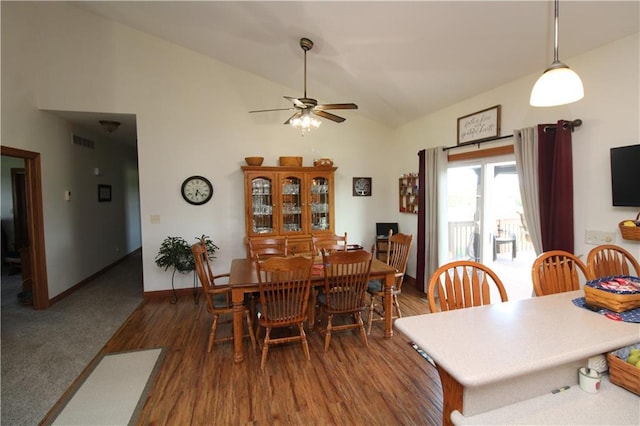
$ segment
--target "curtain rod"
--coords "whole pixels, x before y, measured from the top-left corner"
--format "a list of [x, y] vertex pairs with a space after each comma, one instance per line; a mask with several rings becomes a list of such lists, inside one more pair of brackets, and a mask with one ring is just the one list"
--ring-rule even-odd
[[513, 133], [512, 135], [500, 136], [481, 140], [462, 143], [455, 146], [445, 147], [444, 146], [443, 151], [447, 151], [453, 149], [470, 146], [471, 145], [476, 145], [480, 146], [480, 144], [488, 142], [491, 142], [504, 139], [513, 138]]
[[[445, 147], [444, 146], [443, 151], [447, 151], [453, 149], [464, 147], [472, 145], [478, 145], [478, 147], [483, 143], [496, 141], [504, 139], [513, 138], [513, 134], [511, 135], [501, 136], [482, 140], [462, 143], [455, 146]], [[563, 125], [563, 129], [569, 129], [573, 132], [575, 128], [581, 126], [583, 122], [581, 119], [576, 119], [572, 121], [566, 121]], [[557, 125], [546, 125], [543, 130], [545, 133], [552, 129], [556, 129]]]
[[[580, 119], [576, 119], [572, 121], [565, 121], [563, 124], [563, 129], [571, 129], [572, 133], [574, 131], [575, 127], [578, 127], [582, 125], [582, 120]], [[549, 126], [545, 126], [543, 130], [545, 133], [557, 127], [557, 125], [547, 125]]]

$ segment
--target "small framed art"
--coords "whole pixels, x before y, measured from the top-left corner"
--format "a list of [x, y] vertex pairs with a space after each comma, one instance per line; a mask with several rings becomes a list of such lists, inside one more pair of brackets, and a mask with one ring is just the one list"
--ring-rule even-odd
[[371, 196], [372, 192], [372, 177], [353, 177], [353, 196]]
[[99, 184], [98, 187], [98, 201], [101, 202], [110, 202], [112, 199], [112, 186], [110, 185]]

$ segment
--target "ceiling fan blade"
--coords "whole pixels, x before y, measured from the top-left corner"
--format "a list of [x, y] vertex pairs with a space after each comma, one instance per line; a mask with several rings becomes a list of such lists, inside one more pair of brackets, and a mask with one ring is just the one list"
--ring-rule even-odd
[[303, 108], [307, 108], [307, 106], [301, 101], [297, 98], [290, 97], [286, 96], [282, 96], [286, 99], [292, 102], [296, 107]]
[[334, 114], [330, 113], [320, 110], [313, 110], [312, 112], [316, 115], [333, 121], [339, 123], [345, 122], [345, 118], [338, 116]]
[[295, 110], [295, 108], [282, 108], [278, 109], [273, 109], [255, 110], [249, 111], [249, 113], [267, 112], [276, 111], [286, 111]]
[[336, 104], [321, 104], [316, 106], [316, 109], [321, 110], [345, 109], [358, 109], [358, 106], [354, 103], [338, 103]]
[[301, 116], [303, 114], [300, 112], [298, 112], [293, 115], [287, 120], [282, 124], [286, 125], [290, 125], [292, 120]]

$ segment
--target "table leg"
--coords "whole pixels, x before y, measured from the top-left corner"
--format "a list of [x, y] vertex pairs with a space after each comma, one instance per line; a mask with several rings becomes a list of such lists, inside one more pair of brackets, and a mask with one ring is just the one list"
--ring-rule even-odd
[[232, 291], [233, 315], [233, 321], [234, 361], [237, 363], [243, 362], [244, 357], [243, 352], [243, 324], [244, 302], [244, 291], [239, 288], [233, 288]]
[[439, 366], [437, 368], [441, 382], [443, 394], [443, 415], [442, 424], [445, 426], [453, 425], [451, 418], [451, 414], [455, 409], [462, 413], [463, 397], [463, 386], [449, 374], [449, 373]]
[[393, 335], [393, 330], [392, 326], [393, 322], [393, 297], [392, 290], [395, 283], [395, 273], [385, 275], [384, 295], [384, 312], [385, 334], [385, 338], [391, 338]]

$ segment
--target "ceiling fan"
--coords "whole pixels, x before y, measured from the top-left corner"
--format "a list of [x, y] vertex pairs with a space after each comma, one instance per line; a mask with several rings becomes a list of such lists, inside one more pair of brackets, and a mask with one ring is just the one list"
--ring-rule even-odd
[[[293, 106], [288, 108], [257, 110], [249, 111], [249, 113], [276, 111], [296, 111], [294, 115], [284, 122], [285, 125], [295, 125], [305, 121], [308, 123], [312, 120], [311, 114], [339, 123], [344, 122], [346, 118], [327, 112], [327, 110], [350, 109], [359, 109], [355, 103], [318, 104], [317, 100], [312, 98], [308, 98], [306, 85], [307, 81], [307, 52], [313, 48], [313, 42], [307, 38], [300, 38], [300, 46], [304, 52], [304, 95], [301, 99], [287, 96], [283, 97], [292, 102]], [[319, 126], [319, 120], [312, 119], [316, 121], [315, 127]], [[302, 124], [303, 127], [309, 127]]]

